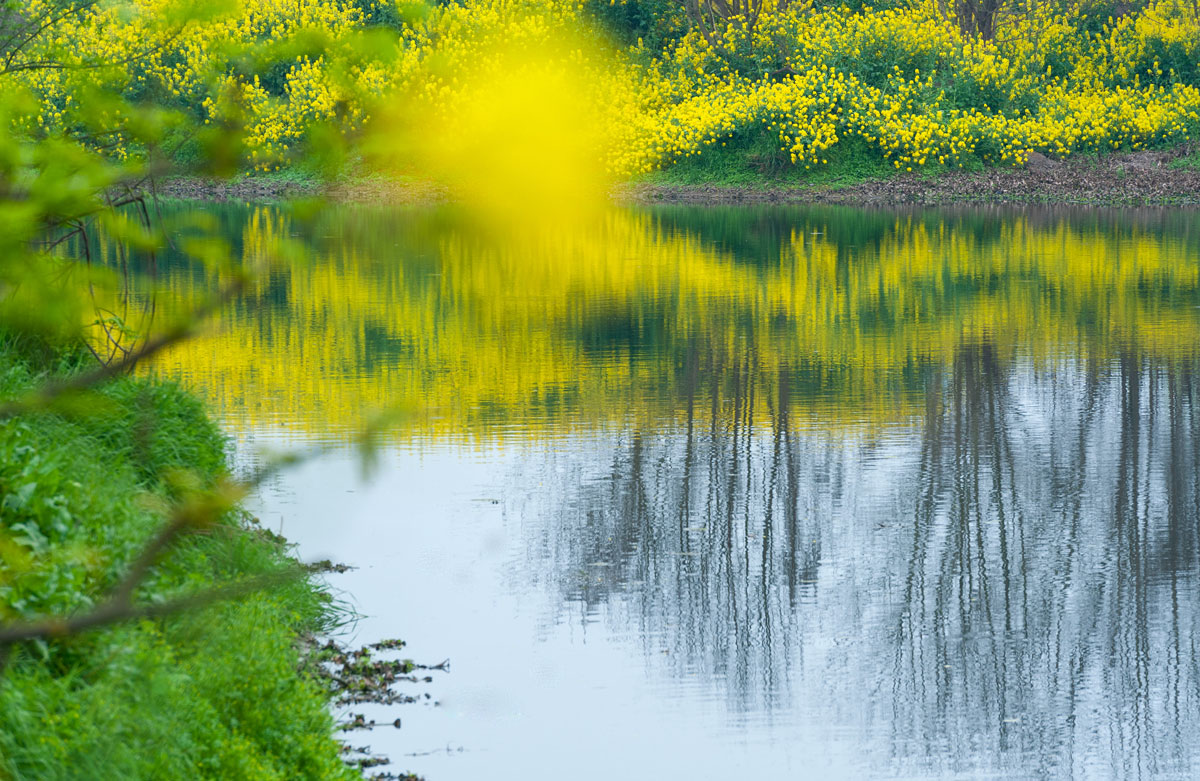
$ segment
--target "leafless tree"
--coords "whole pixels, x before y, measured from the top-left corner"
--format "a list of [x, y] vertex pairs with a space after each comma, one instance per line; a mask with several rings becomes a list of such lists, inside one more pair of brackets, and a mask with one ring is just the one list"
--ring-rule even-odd
[[744, 21], [747, 28], [753, 30], [765, 14], [782, 11], [801, 5], [811, 8], [812, 0], [684, 0], [684, 8], [693, 27], [700, 32], [708, 43], [717, 48], [724, 48], [724, 34], [731, 22]]

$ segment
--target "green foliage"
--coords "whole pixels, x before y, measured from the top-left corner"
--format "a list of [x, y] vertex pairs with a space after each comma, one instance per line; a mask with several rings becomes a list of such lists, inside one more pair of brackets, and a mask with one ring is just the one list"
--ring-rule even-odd
[[86, 650], [102, 663], [83, 661], [68, 671], [56, 671], [34, 659], [18, 659], [0, 693], [0, 770], [17, 779], [147, 779], [194, 778], [233, 779], [354, 778], [341, 763], [329, 736], [332, 725], [314, 682], [296, 674], [296, 659], [281, 608], [258, 597], [245, 604], [214, 609], [162, 628], [148, 623], [111, 632]]
[[382, 27], [397, 31], [402, 30], [410, 17], [401, 6], [399, 0], [354, 0], [354, 5], [361, 13], [364, 26], [371, 27]]
[[[147, 621], [52, 643], [22, 646], [0, 680], [0, 774], [19, 779], [251, 778], [271, 779], [352, 777], [341, 764], [322, 690], [302, 673], [297, 637], [328, 629], [340, 618], [326, 594], [304, 580], [268, 593], [157, 622]], [[172, 385], [125, 378], [109, 386], [86, 414], [29, 416], [0, 423], [0, 509], [4, 532], [4, 577], [0, 579], [0, 618], [62, 613], [86, 608], [100, 598], [163, 521], [160, 507], [171, 498], [164, 476], [188, 469], [200, 483], [212, 483], [224, 470], [223, 440], [197, 401]], [[190, 537], [163, 563], [140, 597], [149, 601], [288, 567], [287, 551], [235, 514], [225, 519], [212, 534]], [[29, 389], [42, 378], [9, 349], [0, 354], [0, 390], [9, 397]]]
[[617, 42], [627, 46], [641, 45], [647, 52], [658, 52], [669, 42], [677, 39], [687, 31], [688, 25], [683, 3], [669, 0], [588, 0], [585, 4], [585, 10], [591, 18]]
[[894, 174], [894, 168], [879, 157], [878, 152], [859, 139], [854, 139], [829, 151], [828, 164], [814, 171], [806, 171], [790, 164], [766, 131], [752, 135], [742, 136], [723, 147], [709, 151], [702, 156], [684, 160], [669, 168], [640, 178], [643, 182], [691, 186], [770, 187], [787, 186], [835, 189]]
[[1192, 151], [1188, 154], [1170, 163], [1171, 167], [1179, 169], [1200, 171], [1200, 150], [1193, 147]]
[[106, 388], [103, 397], [108, 404], [108, 414], [103, 416], [91, 415], [80, 418], [76, 423], [115, 457], [134, 466], [141, 486], [148, 489], [160, 488], [162, 477], [176, 470], [189, 469], [207, 477], [218, 474], [224, 467], [223, 437], [198, 400], [187, 394], [174, 383], [159, 382], [151, 384], [124, 380]]
[[1161, 35], [1147, 35], [1143, 40], [1143, 46], [1138, 52], [1131, 69], [1143, 83], [1168, 87], [1177, 83], [1200, 85], [1200, 40], [1193, 38], [1168, 37]]

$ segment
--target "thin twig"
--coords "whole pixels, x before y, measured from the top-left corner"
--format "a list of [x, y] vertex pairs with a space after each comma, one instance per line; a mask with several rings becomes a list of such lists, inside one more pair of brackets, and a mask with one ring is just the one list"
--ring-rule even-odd
[[139, 349], [129, 353], [120, 359], [66, 380], [51, 382], [22, 398], [0, 405], [0, 420], [31, 411], [44, 408], [60, 397], [72, 393], [87, 390], [130, 370], [141, 361], [193, 335], [197, 322], [213, 312], [231, 298], [243, 287], [240, 280], [234, 282], [212, 302], [195, 313], [193, 319], [175, 326], [166, 332], [148, 341]]
[[298, 566], [281, 572], [265, 574], [235, 583], [213, 588], [154, 604], [135, 604], [129, 601], [111, 600], [88, 612], [65, 618], [48, 618], [0, 627], [0, 653], [6, 646], [31, 640], [60, 638], [77, 634], [111, 624], [134, 620], [158, 618], [206, 606], [213, 603], [233, 599], [298, 579], [309, 572], [304, 566]]

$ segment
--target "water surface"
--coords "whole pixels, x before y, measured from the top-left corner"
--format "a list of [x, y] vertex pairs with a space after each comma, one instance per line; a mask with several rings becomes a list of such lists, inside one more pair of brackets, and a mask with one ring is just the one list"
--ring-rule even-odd
[[[339, 207], [306, 222], [273, 207], [210, 207], [245, 263], [263, 268], [256, 288], [209, 334], [168, 355], [156, 368], [209, 396], [235, 440], [240, 464], [255, 463], [264, 448], [328, 447], [324, 454], [281, 476], [255, 500], [263, 521], [296, 542], [305, 558], [331, 557], [360, 567], [331, 581], [364, 613], [357, 639], [403, 636], [418, 660], [452, 659], [452, 673], [426, 687], [440, 703], [378, 713], [405, 725], [361, 739], [432, 781], [489, 778], [1190, 778], [1200, 775], [1200, 674], [1196, 624], [1200, 526], [1200, 424], [1196, 415], [1200, 301], [1200, 219], [1185, 211], [1112, 212], [721, 209], [618, 211], [583, 229], [483, 234], [452, 213]], [[214, 287], [215, 278], [177, 258], [167, 258], [162, 297], [185, 302]], [[393, 413], [368, 481], [351, 437], [384, 409]], [[264, 265], [270, 238], [291, 235], [312, 250], [307, 263]]]

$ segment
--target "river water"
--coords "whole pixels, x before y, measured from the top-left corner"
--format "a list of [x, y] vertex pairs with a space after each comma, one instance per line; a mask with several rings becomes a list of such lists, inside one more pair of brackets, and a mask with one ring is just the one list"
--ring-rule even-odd
[[[241, 469], [284, 449], [316, 453], [265, 485], [254, 500], [262, 522], [295, 542], [303, 559], [331, 558], [357, 567], [329, 582], [363, 616], [353, 631], [357, 643], [402, 636], [406, 655], [431, 664], [449, 657], [452, 671], [406, 692], [432, 695], [416, 705], [354, 709], [402, 726], [351, 736], [432, 781], [467, 779], [1200, 778], [1200, 660], [1197, 619], [1200, 554], [1200, 215], [1183, 211], [880, 211], [744, 208], [615, 211], [583, 227], [472, 230], [455, 213], [345, 206], [306, 216], [273, 206], [206, 206], [258, 280], [212, 332], [170, 353], [156, 368], [208, 397], [230, 433]], [[187, 302], [217, 284], [211, 272], [169, 256], [159, 296]], [[282, 237], [304, 245], [303, 260], [273, 262], [272, 243]], [[379, 428], [368, 450], [355, 443], [364, 427]]]

